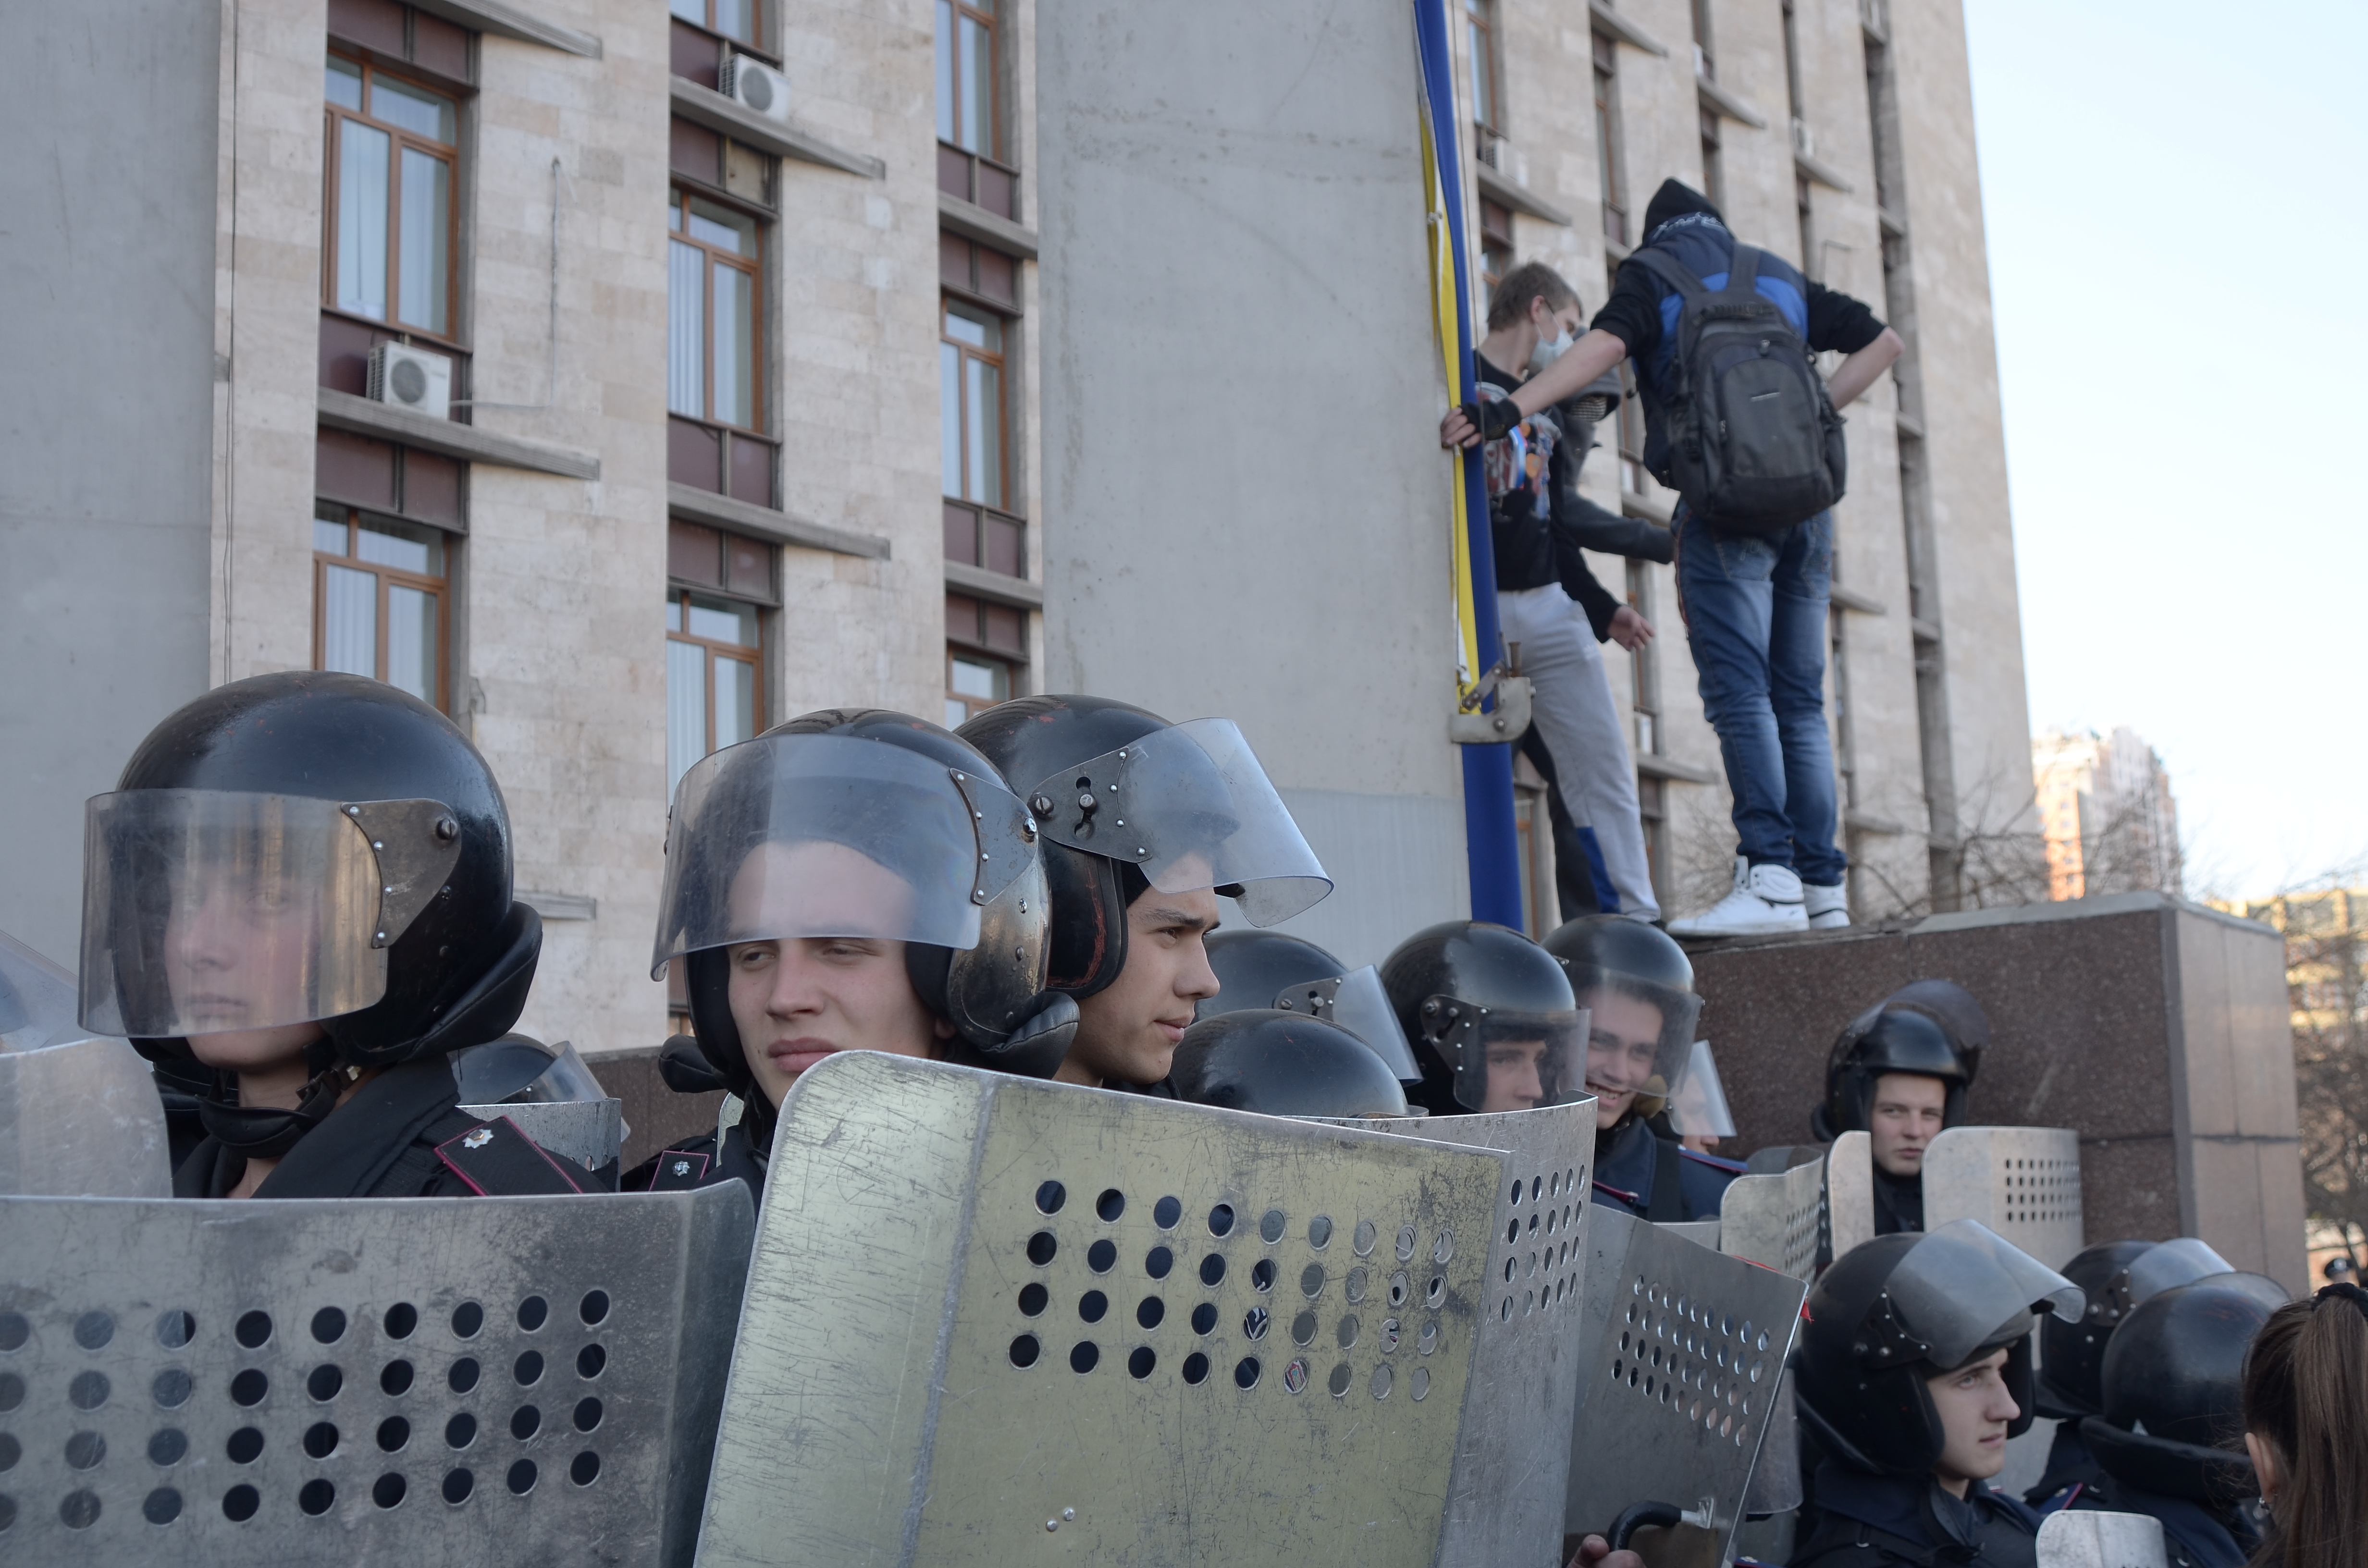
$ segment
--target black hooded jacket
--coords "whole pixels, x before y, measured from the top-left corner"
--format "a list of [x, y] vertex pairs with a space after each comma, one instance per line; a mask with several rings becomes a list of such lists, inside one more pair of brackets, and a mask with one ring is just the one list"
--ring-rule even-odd
[[[1589, 325], [1619, 337], [1634, 358], [1649, 363], [1661, 341], [1665, 325], [1661, 302], [1669, 288], [1645, 267], [1621, 266], [1610, 296]], [[1806, 291], [1807, 344], [1811, 350], [1852, 353], [1876, 341], [1885, 326], [1862, 301], [1809, 280]], [[1714, 204], [1675, 178], [1665, 180], [1647, 205], [1644, 244], [1650, 246], [1669, 222], [1691, 214], [1706, 217], [1725, 231], [1724, 220]], [[1732, 247], [1732, 234], [1725, 234], [1725, 244]]]

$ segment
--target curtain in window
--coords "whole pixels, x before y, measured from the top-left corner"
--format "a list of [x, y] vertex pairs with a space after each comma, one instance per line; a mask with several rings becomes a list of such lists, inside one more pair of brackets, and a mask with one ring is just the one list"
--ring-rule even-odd
[[670, 312], [668, 403], [669, 411], [694, 417], [705, 417], [705, 313], [703, 295], [704, 254], [698, 248], [678, 241], [669, 241], [669, 308]]
[[323, 669], [373, 677], [377, 676], [377, 574], [344, 567], [324, 565]]
[[685, 771], [707, 754], [707, 732], [706, 650], [693, 643], [669, 641], [666, 646], [667, 712], [666, 720], [668, 797]]
[[999, 369], [975, 358], [967, 362], [966, 415], [971, 499], [994, 506], [1003, 506], [1001, 465]]
[[942, 494], [965, 498], [962, 459], [963, 451], [962, 402], [962, 354], [954, 345], [940, 343], [941, 401], [941, 445]]
[[405, 147], [401, 155], [402, 178], [398, 320], [439, 335], [447, 333], [449, 164], [423, 153]]
[[387, 682], [431, 705], [437, 701], [438, 601], [434, 595], [399, 584], [388, 585]]
[[391, 139], [386, 132], [348, 119], [339, 123], [337, 308], [382, 321], [387, 313], [387, 260], [388, 181]]
[[754, 424], [754, 356], [753, 278], [745, 270], [718, 262], [713, 264], [714, 341], [714, 404], [708, 416], [721, 422], [746, 426]]
[[755, 737], [755, 696], [756, 665], [740, 660], [717, 656], [712, 662], [714, 683], [715, 750]]

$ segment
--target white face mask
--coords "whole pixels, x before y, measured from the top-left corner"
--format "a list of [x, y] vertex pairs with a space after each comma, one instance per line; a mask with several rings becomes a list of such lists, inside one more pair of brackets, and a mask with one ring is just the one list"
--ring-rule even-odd
[[1532, 374], [1542, 371], [1573, 346], [1574, 340], [1567, 326], [1562, 328], [1558, 336], [1550, 342], [1541, 339], [1534, 347], [1531, 359], [1530, 368]]

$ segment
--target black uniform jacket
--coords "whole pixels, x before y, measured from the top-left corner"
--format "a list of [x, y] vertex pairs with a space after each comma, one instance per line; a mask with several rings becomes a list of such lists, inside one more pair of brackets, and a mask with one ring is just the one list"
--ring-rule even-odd
[[1788, 1568], [1879, 1568], [1898, 1563], [1922, 1568], [2036, 1568], [2036, 1514], [2020, 1500], [1975, 1480], [1963, 1501], [1948, 1494], [1930, 1475], [1905, 1478], [1876, 1476], [1828, 1460], [1819, 1465], [1814, 1480], [1818, 1518], [1788, 1559]]
[[[256, 1198], [381, 1198], [473, 1196], [478, 1190], [438, 1157], [438, 1146], [484, 1125], [458, 1110], [458, 1087], [448, 1059], [439, 1055], [392, 1067], [365, 1084], [294, 1146], [254, 1191]], [[209, 1135], [199, 1142], [174, 1174], [176, 1198], [224, 1197], [244, 1176], [246, 1160]]]
[[630, 1171], [619, 1185], [623, 1191], [672, 1190], [710, 1186], [736, 1179], [748, 1185], [752, 1199], [761, 1200], [768, 1161], [756, 1152], [746, 1121], [727, 1127], [721, 1141], [712, 1133], [679, 1142]]

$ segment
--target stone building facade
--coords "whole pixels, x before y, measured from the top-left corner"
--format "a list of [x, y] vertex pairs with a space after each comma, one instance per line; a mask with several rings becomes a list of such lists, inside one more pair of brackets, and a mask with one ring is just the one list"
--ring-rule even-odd
[[[1358, 963], [1465, 903], [1445, 558], [1450, 470], [1430, 435], [1446, 401], [1430, 337], [1411, 29], [1399, 8], [1314, 17], [1229, 0], [1178, 11], [1094, 0], [227, 0], [203, 28], [162, 0], [94, 0], [79, 33], [36, 6], [0, 22], [0, 126], [74, 163], [73, 185], [16, 159], [0, 181], [28, 222], [0, 244], [0, 268], [57, 308], [16, 323], [0, 383], [0, 564], [17, 682], [0, 717], [16, 767], [0, 788], [28, 839], [0, 901], [0, 925], [72, 961], [82, 811], [155, 719], [210, 685], [278, 668], [352, 667], [411, 687], [463, 724], [503, 779], [518, 832], [519, 886], [548, 921], [541, 973], [523, 1028], [599, 1051], [655, 1042], [670, 1008], [647, 963], [671, 780], [700, 752], [815, 707], [882, 706], [951, 719], [1027, 690], [1095, 689], [1181, 717], [1239, 717], [1342, 888], [1301, 924]], [[1962, 20], [1956, 6], [1816, 0], [1452, 0], [1475, 277], [1518, 256], [1552, 259], [1594, 308], [1663, 176], [1707, 187], [1743, 234], [1870, 301], [1909, 338], [1910, 357], [1852, 412], [1830, 676], [1860, 915], [1953, 905], [1956, 845], [2029, 807], [2023, 683]], [[1635, 739], [1666, 902], [1681, 910], [1725, 878], [1725, 801], [1668, 570], [1597, 562], [1664, 633], [1645, 660], [1606, 650]], [[1602, 503], [1666, 522], [1670, 499], [1631, 460], [1601, 452], [1587, 482]], [[452, 405], [420, 413], [372, 393], [382, 387], [441, 376]], [[137, 462], [108, 431], [146, 431]]]

